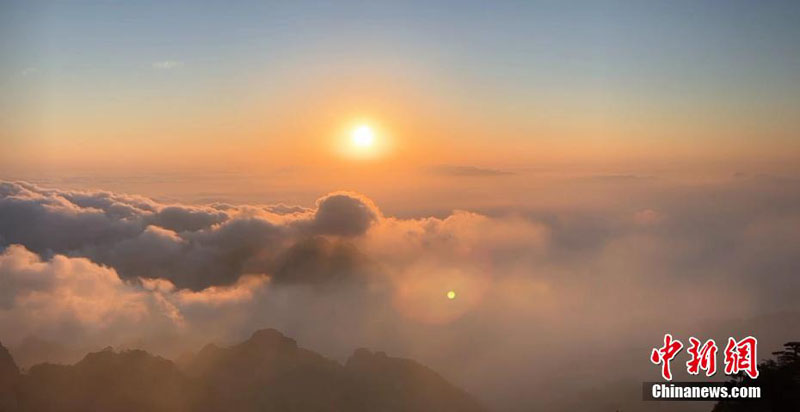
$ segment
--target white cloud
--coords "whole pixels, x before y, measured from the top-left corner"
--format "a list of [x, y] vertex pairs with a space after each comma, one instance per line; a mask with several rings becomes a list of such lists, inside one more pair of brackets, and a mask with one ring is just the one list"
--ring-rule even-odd
[[158, 70], [169, 70], [181, 67], [184, 65], [182, 61], [168, 60], [153, 62], [151, 67]]
[[26, 67], [28, 68], [24, 68], [20, 73], [22, 76], [26, 76], [33, 75], [39, 72], [39, 69], [35, 67]]

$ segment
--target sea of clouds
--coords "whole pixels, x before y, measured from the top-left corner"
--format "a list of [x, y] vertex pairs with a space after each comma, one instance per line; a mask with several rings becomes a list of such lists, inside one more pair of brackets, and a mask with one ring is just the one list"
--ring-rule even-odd
[[[588, 201], [573, 209], [515, 209], [483, 213], [456, 211], [441, 217], [398, 218], [384, 215], [370, 199], [357, 193], [337, 192], [320, 197], [312, 208], [290, 205], [166, 204], [145, 197], [104, 191], [50, 189], [23, 182], [0, 182], [0, 341], [21, 353], [24, 362], [73, 360], [52, 357], [105, 347], [140, 347], [172, 357], [210, 342], [224, 343], [239, 340], [258, 328], [275, 327], [304, 345], [340, 360], [361, 345], [417, 359], [501, 410], [596, 408], [640, 409], [640, 381], [657, 379], [659, 370], [648, 362], [649, 351], [667, 331], [685, 339], [747, 334], [759, 335], [764, 354], [800, 334], [797, 294], [800, 288], [800, 184], [795, 180], [756, 175], [700, 185], [676, 182], [650, 190], [628, 189], [643, 182], [614, 181], [622, 200], [611, 208]], [[38, 354], [31, 342], [49, 342]]]

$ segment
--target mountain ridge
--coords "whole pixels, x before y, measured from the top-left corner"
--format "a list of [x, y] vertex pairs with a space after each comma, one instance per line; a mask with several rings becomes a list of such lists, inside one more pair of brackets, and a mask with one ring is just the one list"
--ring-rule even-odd
[[343, 364], [297, 345], [296, 341], [273, 329], [262, 329], [255, 332], [245, 341], [227, 347], [208, 344], [196, 354], [182, 357], [180, 361], [173, 361], [137, 349], [118, 351], [109, 348], [88, 354], [73, 365], [37, 364], [22, 374], [8, 352], [0, 344], [0, 380], [11, 382], [0, 386], [0, 412], [57, 412], [99, 410], [156, 412], [167, 411], [299, 411], [410, 411], [443, 410], [472, 412], [485, 411], [484, 407], [469, 394], [451, 384], [433, 370], [412, 360], [390, 357], [384, 353], [360, 348]]

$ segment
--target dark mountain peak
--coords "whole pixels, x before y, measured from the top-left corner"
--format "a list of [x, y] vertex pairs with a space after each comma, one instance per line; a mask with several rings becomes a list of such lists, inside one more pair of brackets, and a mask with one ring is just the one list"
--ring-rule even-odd
[[19, 378], [20, 372], [9, 351], [0, 342], [0, 386], [16, 381]]
[[217, 353], [221, 350], [221, 348], [215, 344], [211, 343], [206, 345], [198, 352], [196, 356], [192, 356], [192, 358], [199, 357], [204, 357], [216, 354]]
[[386, 367], [387, 362], [389, 359], [385, 352], [379, 351], [373, 352], [366, 348], [357, 348], [354, 352], [346, 361], [345, 366], [349, 371], [359, 371], [364, 372], [369, 371], [376, 372], [381, 369]]
[[255, 346], [263, 348], [289, 348], [296, 349], [297, 345], [296, 341], [283, 335], [283, 334], [276, 330], [271, 328], [258, 330], [253, 333], [249, 339], [241, 344], [240, 346]]
[[450, 383], [433, 370], [415, 361], [408, 359], [392, 357], [383, 352], [372, 352], [368, 349], [358, 348], [345, 364], [345, 369], [354, 380], [359, 388], [370, 387], [372, 396], [368, 399], [367, 410], [401, 410], [406, 411], [419, 410], [483, 411], [483, 407], [468, 394]]
[[17, 402], [15, 393], [21, 377], [19, 369], [7, 349], [0, 342], [0, 411], [12, 411], [17, 410]]
[[106, 376], [113, 377], [121, 370], [125, 370], [128, 375], [136, 375], [167, 378], [176, 375], [178, 370], [173, 362], [159, 356], [153, 355], [143, 350], [134, 349], [130, 350], [116, 351], [106, 348], [101, 351], [87, 354], [83, 359], [74, 365], [75, 370], [81, 373], [87, 373], [93, 376]]
[[416, 372], [424, 370], [435, 374], [435, 372], [416, 362], [408, 359], [391, 357], [384, 352], [380, 351], [373, 352], [365, 348], [357, 348], [347, 361], [345, 365], [348, 369], [367, 372], [376, 372], [382, 370], [392, 369], [396, 372], [403, 370], [408, 370]]
[[352, 362], [358, 363], [359, 362], [367, 362], [374, 358], [386, 358], [388, 357], [385, 352], [379, 351], [373, 352], [366, 348], [357, 348], [348, 360], [347, 363], [349, 364]]
[[100, 410], [124, 412], [145, 411], [155, 412], [186, 411], [190, 401], [191, 391], [190, 383], [171, 361], [141, 350], [126, 350], [118, 352], [107, 349], [87, 354], [82, 360], [73, 365], [60, 365], [42, 364], [32, 367], [24, 378], [20, 393], [20, 404], [26, 406], [20, 410], [40, 411], [45, 412], [91, 410]]
[[218, 375], [232, 376], [240, 374], [241, 370], [257, 374], [278, 373], [283, 365], [290, 364], [299, 356], [303, 356], [303, 350], [299, 349], [296, 342], [274, 329], [263, 329], [255, 332], [245, 341], [229, 347], [221, 347], [211, 344], [207, 345], [187, 363], [180, 365], [186, 372], [195, 377], [201, 376]]

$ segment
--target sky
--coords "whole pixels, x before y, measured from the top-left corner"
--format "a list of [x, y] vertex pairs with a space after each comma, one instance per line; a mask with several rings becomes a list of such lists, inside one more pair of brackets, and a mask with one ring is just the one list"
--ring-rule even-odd
[[[172, 359], [209, 343], [238, 342], [260, 328], [275, 327], [304, 346], [341, 361], [360, 346], [418, 360], [478, 397], [493, 410], [652, 410], [657, 406], [641, 403], [641, 382], [660, 378], [648, 355], [667, 331], [680, 338], [758, 335], [762, 358], [800, 333], [797, 278], [800, 241], [800, 5], [796, 2], [631, 1], [551, 2], [340, 2], [0, 1], [0, 340], [25, 367], [37, 361], [73, 361], [90, 349], [140, 347]], [[661, 410], [709, 410], [709, 405], [677, 404]], [[44, 339], [62, 349], [37, 352], [33, 343]]]
[[628, 169], [652, 164], [669, 165], [690, 159], [697, 164], [782, 171], [796, 160], [800, 84], [799, 7], [793, 2], [676, 2], [460, 2], [458, 7], [442, 2], [200, 2], [37, 1], [3, 2], [0, 74], [4, 172], [18, 176], [85, 171], [100, 174], [146, 171], [230, 171], [272, 174], [289, 168], [308, 170], [312, 180], [355, 163], [336, 155], [341, 132], [363, 121], [381, 129], [379, 140], [393, 144], [381, 160], [382, 168], [414, 170], [442, 165], [503, 169], [542, 166]]

